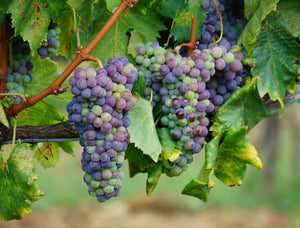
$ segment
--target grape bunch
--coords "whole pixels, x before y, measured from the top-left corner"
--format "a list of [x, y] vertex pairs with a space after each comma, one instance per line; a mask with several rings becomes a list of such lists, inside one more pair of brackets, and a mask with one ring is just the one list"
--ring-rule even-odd
[[[32, 74], [29, 72], [33, 69], [33, 65], [30, 46], [27, 41], [25, 43], [21, 37], [15, 37], [12, 41], [12, 57], [11, 62], [9, 62], [7, 78], [6, 79], [6, 88], [5, 86], [6, 93], [17, 93], [24, 94], [24, 84], [30, 83], [32, 79]], [[18, 96], [11, 96], [11, 105], [16, 105], [22, 102], [22, 98]]]
[[181, 153], [175, 162], [164, 163], [163, 172], [170, 176], [177, 176], [187, 169], [187, 165], [193, 161], [193, 154], [197, 154], [201, 151], [205, 137], [208, 133], [207, 127], [210, 123], [205, 113], [214, 111], [214, 105], [209, 101], [210, 94], [206, 87], [206, 83], [214, 73], [211, 66], [211, 61], [204, 62], [202, 55], [209, 56], [208, 52], [203, 52], [199, 55], [193, 54], [193, 57], [183, 57], [169, 52], [154, 42], [145, 44], [138, 44], [136, 49], [138, 54], [135, 59], [140, 74], [144, 76], [147, 85], [144, 94], [145, 98], [149, 100], [153, 97], [152, 106], [161, 105], [162, 114], [161, 123], [163, 126], [168, 128], [172, 137], [181, 148]]
[[122, 184], [123, 173], [120, 169], [123, 163], [126, 149], [129, 142], [130, 135], [126, 128], [130, 125], [130, 119], [127, 112], [136, 104], [137, 100], [132, 94], [131, 91], [133, 84], [138, 78], [138, 74], [134, 66], [129, 63], [126, 57], [121, 57], [118, 59], [114, 58], [110, 58], [103, 68], [96, 70], [93, 67], [81, 68], [76, 69], [73, 76], [69, 79], [69, 83], [72, 87], [71, 91], [74, 95], [71, 102], [67, 104], [68, 119], [73, 121], [80, 135], [80, 144], [83, 148], [81, 161], [82, 165], [82, 169], [85, 173], [84, 180], [88, 186], [88, 191], [90, 195], [97, 197], [99, 202], [103, 202], [111, 198], [119, 195]]
[[51, 20], [51, 21], [48, 28], [47, 39], [44, 41], [42, 43], [38, 49], [37, 48], [38, 53], [41, 57], [45, 57], [49, 55], [50, 54], [56, 55], [57, 51], [57, 47], [58, 48], [60, 44], [58, 40], [61, 32], [61, 30], [58, 26], [58, 23], [56, 23]]
[[[202, 7], [207, 11], [207, 15], [204, 22], [201, 27], [201, 38], [197, 41], [199, 41], [198, 49], [202, 50], [213, 47], [213, 36], [217, 40], [221, 33], [221, 22], [216, 8], [212, 0], [204, 0], [202, 3]], [[221, 45], [224, 42], [229, 42], [231, 46], [237, 45], [237, 39], [245, 25], [245, 20], [238, 20], [238, 22], [232, 13], [227, 16], [225, 11], [228, 4], [226, 4], [226, 0], [220, 0], [217, 5], [219, 11], [222, 18], [223, 26], [223, 37], [221, 41]], [[234, 28], [238, 26], [239, 24], [238, 28]]]

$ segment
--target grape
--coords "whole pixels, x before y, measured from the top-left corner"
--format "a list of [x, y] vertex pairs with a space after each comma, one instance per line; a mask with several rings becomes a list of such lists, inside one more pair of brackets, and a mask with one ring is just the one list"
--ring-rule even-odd
[[46, 47], [42, 47], [38, 49], [38, 54], [42, 57], [44, 57], [48, 55], [48, 49]]

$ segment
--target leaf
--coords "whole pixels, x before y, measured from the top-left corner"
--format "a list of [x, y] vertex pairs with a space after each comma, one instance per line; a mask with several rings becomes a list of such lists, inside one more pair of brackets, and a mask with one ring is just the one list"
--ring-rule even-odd
[[196, 178], [193, 178], [192, 181], [185, 186], [182, 192], [182, 194], [193, 196], [200, 199], [201, 200], [205, 202], [209, 201], [208, 200], [208, 197], [210, 189], [207, 184], [207, 183], [200, 180]]
[[181, 153], [181, 148], [176, 141], [173, 140], [169, 129], [167, 128], [161, 128], [157, 131], [161, 143], [162, 145], [162, 156], [164, 160], [169, 160], [172, 162], [176, 161]]
[[[284, 107], [284, 103], [283, 101], [287, 91], [294, 94], [296, 82], [295, 78], [299, 76], [296, 63], [300, 58], [300, 46], [291, 34], [291, 31], [287, 29], [286, 24], [290, 24], [292, 23], [287, 14], [284, 18], [280, 10], [270, 14], [264, 22], [259, 36], [255, 45], [252, 56], [254, 65], [251, 71], [253, 76], [261, 78], [260, 79], [257, 84], [262, 94], [269, 93], [271, 99], [279, 101], [283, 109]], [[300, 23], [300, 19], [298, 19], [298, 23]]]
[[120, 5], [121, 1], [122, 0], [105, 0], [107, 8], [109, 12], [113, 12], [113, 8], [114, 9]]
[[33, 157], [36, 158], [39, 163], [45, 168], [55, 167], [59, 161], [59, 155], [58, 144], [56, 143], [44, 142], [46, 143], [42, 143], [42, 145], [38, 147], [36, 151], [35, 150], [34, 155]]
[[216, 160], [214, 173], [218, 179], [219, 179], [225, 184], [229, 186], [240, 185], [242, 184], [242, 180], [246, 171], [246, 164], [250, 164], [258, 169], [262, 169], [262, 164], [259, 156], [256, 150], [250, 143], [250, 139], [246, 136], [248, 129], [246, 126], [236, 131], [232, 127], [228, 132], [218, 150], [218, 156]]
[[141, 98], [138, 98], [138, 102], [130, 111], [128, 116], [131, 120], [131, 124], [128, 128], [130, 135], [130, 140], [135, 143], [135, 146], [143, 151], [143, 153], [149, 155], [156, 163], [159, 155], [161, 153], [162, 147], [159, 140], [156, 130], [152, 114], [151, 102]]
[[85, 0], [68, 0], [67, 3], [72, 9], [76, 9], [81, 6], [84, 1], [85, 3]]
[[9, 127], [9, 123], [7, 119], [6, 115], [1, 102], [0, 103], [0, 123], [7, 127], [8, 129]]
[[197, 25], [196, 36], [199, 37], [201, 36], [201, 24], [203, 23], [207, 13], [201, 6], [201, 1], [197, 0], [196, 1], [190, 0], [186, 2], [185, 0], [164, 0], [161, 7], [160, 13], [164, 16], [170, 17], [174, 20], [170, 33], [171, 37], [173, 35], [176, 40], [182, 41], [190, 39], [191, 30], [192, 18], [197, 15]]
[[1, 201], [0, 207], [1, 219], [8, 220], [18, 219], [22, 219], [24, 214], [31, 214], [31, 204], [41, 198], [44, 194], [40, 189], [38, 185], [35, 183], [37, 178], [34, 173], [35, 169], [34, 166], [34, 162], [26, 155], [26, 151], [28, 148], [28, 144], [22, 144], [18, 142], [7, 161], [4, 160], [2, 154], [0, 154], [0, 203]]
[[[50, 59], [49, 57], [42, 59], [41, 59], [39, 55], [35, 55], [33, 61], [34, 67], [31, 72], [33, 76], [31, 82], [27, 84], [24, 84], [24, 88], [25, 92], [31, 96], [35, 95], [45, 89], [47, 85], [48, 87], [52, 81], [53, 82], [56, 78], [57, 79], [60, 74], [57, 72], [58, 64]], [[65, 96], [62, 94], [58, 96]]]
[[133, 95], [142, 97], [144, 96], [144, 92], [146, 87], [146, 83], [143, 75], [139, 75], [138, 80], [134, 82], [134, 86], [132, 92]]
[[125, 155], [125, 159], [128, 159], [128, 161], [130, 165], [130, 177], [132, 177], [138, 173], [140, 172], [144, 172], [147, 169], [155, 165], [156, 163], [147, 155], [143, 154], [143, 152], [139, 149], [136, 147], [135, 147], [133, 143], [130, 143], [127, 148], [126, 151]]
[[184, 188], [182, 191], [182, 194], [193, 196], [205, 202], [209, 201], [208, 200], [208, 196], [211, 188], [215, 186], [214, 185], [213, 170], [207, 169], [203, 166], [200, 173], [197, 178], [193, 178]]
[[157, 184], [162, 173], [162, 163], [158, 163], [156, 166], [152, 167], [148, 173], [147, 181], [146, 186], [146, 193], [149, 197], [151, 195], [157, 185]]
[[61, 148], [65, 152], [69, 154], [74, 156], [74, 151], [75, 143], [73, 142], [57, 142], [53, 144], [57, 144], [59, 148]]
[[289, 0], [280, 0], [278, 6], [278, 10], [274, 12], [280, 18], [277, 22], [282, 25], [280, 26], [290, 32], [291, 35], [296, 38], [300, 38], [300, 14], [299, 16], [300, 8], [300, 3], [299, 1]]
[[5, 17], [6, 13], [7, 10], [10, 2], [9, 0], [1, 0], [0, 5], [0, 25], [1, 25]]
[[64, 119], [64, 115], [59, 112], [56, 107], [42, 100], [33, 106], [24, 110], [18, 114], [18, 120], [17, 122], [18, 126], [28, 125], [37, 126], [47, 125], [60, 123]]
[[[143, 14], [138, 10], [134, 8], [127, 9], [107, 34], [102, 40], [96, 47], [92, 53], [94, 55], [98, 57], [102, 62], [106, 62], [108, 58], [113, 57], [125, 56], [130, 59], [132, 57], [127, 54], [135, 55], [135, 47], [137, 43], [145, 43], [149, 41], [156, 41], [160, 36], [158, 32], [161, 30], [165, 29], [165, 27], [160, 19], [160, 17], [152, 12], [148, 11], [146, 15]], [[88, 41], [88, 43], [105, 24], [112, 14], [106, 10], [104, 11], [98, 12], [94, 15], [95, 19], [93, 23], [93, 30], [92, 35]], [[98, 3], [97, 7], [103, 5], [103, 0]], [[128, 34], [130, 37], [129, 39]]]
[[253, 15], [256, 11], [261, 1], [262, 0], [245, 0], [244, 3], [244, 15], [247, 20], [250, 20]]
[[[278, 1], [280, 0], [270, 0], [266, 1], [259, 1], [259, 5], [256, 1], [253, 5], [257, 6], [256, 9], [251, 18], [247, 24], [238, 41], [238, 45], [243, 45], [247, 52], [251, 53], [254, 47], [254, 45], [258, 36], [260, 32], [262, 22], [266, 17], [267, 15], [276, 10]], [[249, 4], [249, 1], [253, 2], [252, 0], [248, 0], [248, 1], [245, 5]]]
[[12, 24], [15, 29], [15, 36], [20, 34], [25, 41], [29, 41], [30, 45], [33, 50], [37, 50], [38, 46], [47, 36], [48, 27], [50, 22], [50, 16], [46, 7], [47, 1], [45, 0], [15, 0], [10, 2], [8, 12], [12, 14]]

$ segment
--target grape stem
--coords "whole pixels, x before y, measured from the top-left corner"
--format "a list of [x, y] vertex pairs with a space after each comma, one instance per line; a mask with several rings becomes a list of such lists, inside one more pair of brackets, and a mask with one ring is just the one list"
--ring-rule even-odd
[[[1, 52], [0, 59], [0, 93], [5, 93], [5, 89], [7, 73], [7, 67], [8, 59], [7, 61], [8, 55], [8, 39], [7, 24], [6, 19], [4, 19], [0, 27], [0, 48]], [[0, 95], [0, 100], [5, 99], [3, 98], [5, 97]]]
[[174, 48], [174, 52], [175, 50], [176, 54], [180, 54], [179, 52], [182, 46], [183, 47], [188, 47], [188, 56], [197, 48], [198, 42], [196, 42], [196, 37], [197, 21], [197, 15], [192, 18], [191, 32], [190, 39], [191, 40], [187, 43], [183, 43]]
[[[108, 21], [103, 27], [89, 44], [84, 48], [80, 48], [75, 58], [59, 77], [54, 81], [50, 85], [50, 86], [39, 93], [32, 97], [28, 97], [27, 100], [13, 107], [6, 108], [5, 113], [10, 116], [16, 116], [20, 112], [25, 109], [34, 105], [41, 100], [46, 97], [52, 94], [56, 94], [61, 93], [67, 90], [67, 88], [62, 89], [61, 86], [62, 84], [72, 72], [81, 62], [90, 60], [98, 62], [98, 64], [101, 63], [100, 66], [103, 64], [95, 58], [90, 55], [93, 50], [97, 45], [103, 38], [119, 18], [124, 11], [129, 7], [131, 7], [139, 1], [137, 0], [123, 0], [119, 6]], [[7, 66], [7, 62], [6, 60], [5, 69]], [[4, 55], [0, 55], [0, 57]]]
[[217, 11], [217, 13], [219, 17], [221, 29], [221, 31], [219, 39], [216, 41], [214, 41], [214, 46], [219, 42], [221, 41], [223, 34], [223, 24], [222, 17], [218, 8], [218, 6], [215, 0], [213, 0], [213, 2]]

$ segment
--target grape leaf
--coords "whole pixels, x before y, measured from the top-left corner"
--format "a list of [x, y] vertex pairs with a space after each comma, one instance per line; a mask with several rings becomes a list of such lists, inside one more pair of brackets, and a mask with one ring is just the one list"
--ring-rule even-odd
[[251, 18], [247, 24], [238, 41], [238, 45], [243, 45], [247, 52], [250, 53], [253, 49], [257, 38], [260, 31], [262, 22], [266, 17], [269, 14], [277, 8], [277, 4], [280, 0], [270, 0], [268, 1], [260, 1], [259, 4], [256, 1], [255, 5], [257, 5], [256, 9]]
[[146, 83], [143, 75], [139, 75], [139, 76], [138, 80], [134, 82], [134, 86], [132, 92], [132, 94], [136, 96], [140, 96], [142, 97], [144, 96], [144, 92], [146, 87]]
[[181, 148], [177, 143], [177, 142], [173, 140], [169, 129], [167, 128], [161, 128], [157, 131], [161, 143], [162, 145], [162, 153], [161, 153], [164, 160], [169, 160], [172, 162], [176, 161], [181, 153]]
[[[299, 76], [296, 63], [299, 62], [300, 56], [300, 46], [291, 34], [290, 29], [287, 29], [286, 24], [293, 24], [292, 20], [289, 19], [289, 15], [283, 16], [282, 12], [279, 9], [278, 11], [271, 13], [265, 20], [259, 35], [252, 54], [254, 66], [251, 71], [253, 76], [259, 77], [258, 86], [262, 94], [269, 93], [271, 99], [280, 101], [281, 108], [284, 108], [284, 104], [283, 100], [287, 91], [294, 94], [296, 82], [295, 78]], [[300, 23], [300, 18], [298, 18], [298, 23]]]
[[8, 0], [2, 0], [0, 3], [0, 25], [1, 25], [5, 17], [7, 9], [8, 9], [10, 1]]
[[45, 168], [55, 167], [56, 165], [59, 161], [59, 155], [58, 144], [54, 143], [47, 142], [43, 143], [40, 143], [43, 145], [40, 145], [34, 153], [34, 156], [32, 157], [36, 158], [39, 163]]
[[109, 12], [112, 12], [113, 10], [114, 9], [120, 5], [121, 1], [122, 0], [105, 0], [107, 8]]
[[[134, 57], [135, 49], [135, 45], [138, 43], [145, 43], [149, 41], [156, 41], [159, 36], [158, 31], [165, 29], [165, 27], [159, 17], [159, 16], [150, 11], [145, 15], [135, 8], [131, 8], [126, 10], [103, 39], [96, 47], [93, 51], [92, 54], [98, 57], [101, 61], [106, 62], [108, 58], [112, 57], [127, 56], [131, 60], [133, 59], [127, 54], [133, 54]], [[96, 34], [105, 24], [112, 14], [106, 10], [102, 10], [101, 12], [96, 11], [94, 15], [95, 19], [93, 23], [93, 29], [91, 37], [88, 41], [90, 41]], [[103, 4], [103, 0], [98, 2], [98, 6]], [[131, 37], [129, 41], [128, 35]]]
[[197, 25], [196, 36], [199, 37], [201, 36], [201, 24], [203, 23], [207, 13], [201, 6], [201, 1], [198, 0], [194, 1], [190, 0], [187, 2], [184, 0], [164, 0], [161, 6], [160, 13], [164, 16], [174, 19], [172, 27], [169, 34], [174, 36], [175, 40], [179, 40], [182, 41], [190, 39], [192, 18], [197, 15]]
[[262, 0], [245, 0], [244, 3], [244, 15], [247, 20], [250, 20], [253, 15], [257, 9], [261, 1]]
[[278, 10], [273, 13], [280, 17], [280, 20], [276, 20], [281, 24], [281, 27], [285, 28], [289, 31], [292, 36], [296, 38], [300, 38], [300, 13], [299, 15], [300, 9], [300, 3], [299, 1], [289, 0], [281, 0], [278, 4]]
[[76, 9], [81, 6], [82, 3], [86, 1], [84, 0], [68, 0], [67, 3], [72, 9]]
[[195, 197], [205, 202], [209, 201], [208, 200], [209, 193], [212, 186], [209, 185], [209, 180], [212, 179], [211, 171], [206, 170], [204, 166], [203, 167], [198, 177], [197, 178], [193, 178], [184, 188], [182, 191], [182, 195], [183, 194]]
[[15, 36], [20, 34], [25, 41], [29, 41], [32, 49], [36, 50], [38, 46], [47, 36], [48, 27], [50, 22], [50, 17], [48, 13], [47, 6], [47, 0], [41, 0], [40, 1], [34, 0], [22, 0], [18, 1], [14, 0], [16, 1], [11, 1], [9, 7], [8, 11], [12, 16], [12, 24], [15, 29]]
[[162, 173], [162, 164], [160, 161], [156, 166], [152, 167], [148, 173], [147, 181], [146, 186], [146, 193], [149, 197], [151, 195], [157, 185], [157, 184]]
[[246, 164], [250, 164], [258, 169], [262, 169], [262, 164], [259, 156], [254, 146], [250, 144], [250, 139], [246, 136], [248, 129], [246, 126], [236, 131], [232, 127], [225, 136], [224, 140], [218, 149], [218, 156], [216, 160], [214, 173], [218, 179], [219, 179], [225, 184], [229, 186], [240, 185], [242, 184], [242, 180], [246, 171]]
[[18, 120], [17, 122], [18, 126], [28, 125], [37, 126], [47, 125], [60, 123], [64, 119], [64, 115], [59, 112], [56, 107], [50, 104], [43, 100], [33, 106], [24, 110], [18, 114]]
[[9, 123], [6, 116], [5, 112], [3, 108], [2, 103], [0, 103], [0, 123], [7, 127], [8, 129], [9, 127]]
[[2, 154], [0, 154], [0, 203], [0, 218], [5, 220], [22, 219], [23, 214], [31, 214], [31, 204], [41, 198], [44, 194], [40, 189], [38, 185], [35, 183], [37, 178], [34, 173], [35, 169], [34, 166], [34, 162], [26, 155], [26, 151], [28, 148], [28, 144], [22, 144], [19, 142], [14, 148], [8, 160], [6, 162], [3, 158]]
[[160, 153], [161, 153], [162, 147], [159, 140], [156, 130], [152, 114], [151, 102], [141, 98], [138, 98], [138, 102], [130, 111], [128, 116], [131, 120], [131, 124], [128, 128], [131, 137], [130, 138], [131, 142], [134, 142], [136, 147], [142, 150], [144, 154], [148, 155], [156, 162]]
[[[64, 152], [68, 153], [69, 154], [74, 156], [74, 151], [75, 143], [73, 142], [55, 142], [55, 144], [59, 145], [57, 146], [64, 150]], [[54, 143], [53, 141], [52, 143]]]
[[[31, 82], [27, 84], [24, 84], [24, 87], [25, 93], [29, 94], [30, 96], [35, 95], [45, 89], [47, 85], [49, 86], [51, 82], [53, 82], [60, 74], [57, 72], [58, 64], [50, 59], [49, 57], [42, 59], [41, 60], [39, 55], [35, 55], [33, 59], [33, 61], [34, 67], [31, 72], [33, 76]], [[60, 96], [64, 96], [62, 93]]]
[[130, 177], [132, 177], [136, 174], [140, 172], [144, 172], [147, 169], [155, 165], [156, 163], [147, 155], [143, 154], [143, 152], [139, 149], [136, 147], [135, 147], [133, 143], [130, 143], [127, 148], [126, 151], [125, 155], [125, 159], [128, 159], [128, 161], [130, 165]]

